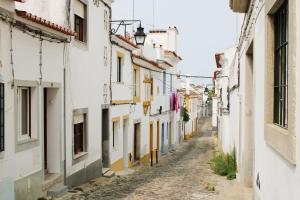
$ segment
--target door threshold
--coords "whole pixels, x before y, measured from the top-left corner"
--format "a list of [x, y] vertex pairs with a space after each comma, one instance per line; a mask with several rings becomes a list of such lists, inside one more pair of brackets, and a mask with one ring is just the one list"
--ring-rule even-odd
[[63, 183], [63, 175], [59, 173], [47, 173], [46, 175], [45, 173], [43, 184], [42, 184], [44, 192], [46, 190], [47, 190], [53, 186], [60, 183]]

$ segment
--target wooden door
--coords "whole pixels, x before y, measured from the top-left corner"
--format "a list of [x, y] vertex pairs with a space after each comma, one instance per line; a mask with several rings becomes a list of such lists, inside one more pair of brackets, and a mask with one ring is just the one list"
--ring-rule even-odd
[[161, 122], [157, 121], [157, 150], [158, 152], [160, 148], [159, 144], [160, 146], [160, 123]]
[[150, 153], [153, 152], [153, 124], [150, 124]]

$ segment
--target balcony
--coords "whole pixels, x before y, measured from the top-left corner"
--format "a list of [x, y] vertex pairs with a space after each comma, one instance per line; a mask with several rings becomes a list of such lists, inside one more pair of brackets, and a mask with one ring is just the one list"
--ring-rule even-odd
[[247, 13], [251, 0], [230, 0], [230, 7], [234, 12], [243, 13]]

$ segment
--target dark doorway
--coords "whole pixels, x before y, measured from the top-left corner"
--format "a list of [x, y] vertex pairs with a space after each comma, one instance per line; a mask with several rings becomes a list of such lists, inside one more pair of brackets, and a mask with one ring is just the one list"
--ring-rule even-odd
[[134, 123], [134, 161], [139, 161], [140, 159], [140, 123], [136, 123], [135, 125]]
[[109, 168], [110, 166], [109, 149], [109, 109], [102, 109], [102, 164], [104, 168]]
[[165, 127], [165, 125], [166, 124], [162, 123], [162, 130], [161, 143], [161, 153], [164, 153], [164, 138], [165, 136], [164, 137], [165, 133], [165, 129], [164, 131]]
[[47, 106], [48, 108], [47, 103], [47, 88], [44, 88], [43, 93], [44, 100], [43, 105], [44, 112], [44, 116], [43, 119], [44, 117], [43, 123], [44, 121], [44, 166], [45, 174], [48, 173], [48, 168], [47, 164], [48, 166], [47, 159], [48, 161], [47, 152], [47, 132], [48, 128], [47, 117]]

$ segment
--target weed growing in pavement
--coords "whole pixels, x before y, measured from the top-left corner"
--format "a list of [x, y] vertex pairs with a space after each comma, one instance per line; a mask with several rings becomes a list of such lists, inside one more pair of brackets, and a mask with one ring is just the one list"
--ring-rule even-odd
[[216, 152], [214, 155], [214, 156], [210, 161], [209, 163], [212, 170], [217, 174], [223, 176], [227, 176], [228, 181], [229, 180], [232, 180], [236, 178], [236, 161], [235, 150], [230, 154], [225, 154], [220, 152]]

